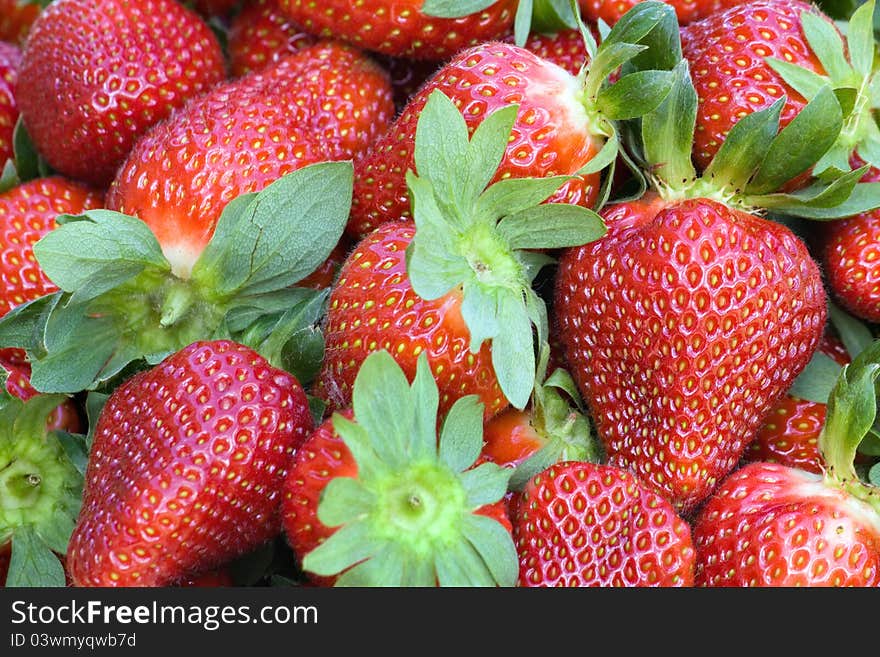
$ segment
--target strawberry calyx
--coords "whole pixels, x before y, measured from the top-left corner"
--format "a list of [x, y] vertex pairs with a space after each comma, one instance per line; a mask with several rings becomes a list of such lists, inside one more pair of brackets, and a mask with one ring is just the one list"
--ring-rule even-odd
[[361, 366], [352, 391], [354, 422], [336, 412], [332, 424], [356, 460], [358, 476], [333, 478], [325, 488], [318, 509], [319, 521], [338, 530], [303, 558], [303, 570], [322, 576], [338, 575], [336, 586], [514, 586], [517, 576], [517, 558], [510, 532], [499, 520], [479, 512], [486, 506], [498, 503], [505, 495], [511, 471], [489, 462], [475, 466], [482, 446], [482, 405], [474, 395], [459, 399], [444, 419], [438, 440], [437, 418], [439, 394], [425, 355], [421, 354], [412, 385], [387, 351], [372, 353]]
[[657, 109], [644, 116], [637, 130], [635, 151], [651, 184], [666, 201], [675, 201], [690, 198], [708, 198], [749, 212], [759, 208], [793, 216], [822, 220], [849, 216], [880, 207], [880, 183], [860, 183], [868, 165], [857, 170], [826, 168], [809, 187], [790, 193], [783, 191], [785, 183], [814, 167], [835, 143], [843, 127], [843, 111], [837, 96], [829, 85], [823, 86], [788, 126], [779, 131], [779, 120], [785, 97], [780, 98], [770, 107], [744, 116], [733, 127], [710, 164], [699, 176], [691, 159], [696, 123], [698, 98], [690, 77], [687, 60], [682, 60], [675, 68], [672, 89]]
[[83, 474], [72, 461], [58, 434], [47, 430], [47, 418], [64, 399], [63, 395], [38, 395], [25, 402], [5, 393], [5, 373], [0, 378], [0, 488], [0, 547], [12, 542], [12, 553], [7, 585], [64, 586], [64, 574], [56, 554], [64, 554], [80, 508]]
[[414, 292], [424, 299], [435, 300], [457, 291], [461, 296], [461, 316], [470, 333], [470, 353], [477, 353], [485, 341], [491, 341], [493, 366], [501, 389], [511, 404], [522, 410], [528, 402], [535, 383], [536, 363], [533, 327], [541, 344], [546, 341], [548, 331], [546, 306], [531, 286], [540, 269], [554, 260], [539, 250], [581, 245], [604, 236], [606, 226], [595, 212], [572, 204], [543, 204], [569, 177], [559, 176], [537, 179], [504, 179], [488, 187], [501, 161], [519, 108], [513, 104], [488, 115], [470, 137], [462, 112], [439, 90], [434, 91], [423, 109], [416, 129], [415, 150], [416, 171], [407, 171], [407, 181], [416, 228], [415, 236], [407, 249], [407, 270]]
[[852, 15], [847, 25], [845, 39], [829, 20], [811, 12], [801, 12], [800, 17], [806, 41], [821, 63], [826, 73], [822, 75], [777, 58], [768, 57], [764, 60], [788, 84], [806, 99], [811, 101], [824, 87], [832, 87], [844, 111], [844, 122], [838, 138], [833, 145], [815, 165], [817, 174], [831, 167], [844, 171], [849, 170], [853, 153], [874, 167], [880, 168], [880, 131], [873, 113], [880, 108], [880, 67], [876, 62], [876, 47], [873, 30], [874, 0], [862, 4]]
[[856, 356], [850, 364], [843, 367], [828, 401], [825, 424], [819, 436], [818, 445], [825, 464], [825, 480], [829, 485], [844, 489], [854, 497], [869, 505], [880, 515], [880, 487], [864, 482], [858, 475], [854, 465], [857, 452], [865, 437], [872, 431], [877, 415], [877, 397], [876, 382], [880, 372], [880, 339]]
[[15, 308], [0, 320], [0, 343], [25, 349], [32, 366], [32, 384], [38, 391], [70, 393], [98, 388], [136, 361], [153, 364], [196, 340], [230, 338], [253, 347], [265, 346], [271, 363], [298, 375], [316, 370], [318, 364], [308, 361], [321, 360], [314, 328], [327, 293], [294, 286], [322, 264], [339, 240], [350, 210], [353, 168], [350, 162], [328, 162], [305, 167], [280, 178], [258, 193], [246, 194], [229, 203], [219, 219], [212, 238], [193, 264], [175, 267], [148, 226], [138, 218], [107, 210], [90, 210], [80, 216], [59, 216], [57, 227], [33, 246], [39, 265], [60, 291]]

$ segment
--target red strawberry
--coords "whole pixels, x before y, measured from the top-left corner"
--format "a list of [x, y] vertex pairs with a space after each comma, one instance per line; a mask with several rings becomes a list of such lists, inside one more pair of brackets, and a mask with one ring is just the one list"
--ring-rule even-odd
[[14, 89], [21, 57], [21, 53], [17, 46], [7, 42], [0, 41], [0, 165], [13, 156], [13, 131], [19, 114], [14, 94]]
[[[0, 349], [0, 370], [5, 370], [7, 377], [5, 384], [6, 392], [25, 402], [38, 394], [29, 381], [31, 370], [24, 353], [18, 349]], [[75, 433], [82, 433], [86, 428], [74, 401], [68, 399], [58, 406], [49, 416], [47, 420], [47, 426], [49, 430], [60, 430]]]
[[[727, 8], [748, 2], [748, 0], [664, 0], [674, 7], [679, 23], [683, 25], [719, 12]], [[616, 24], [624, 14], [641, 0], [579, 0], [579, 4], [583, 17], [595, 22], [601, 20], [610, 25]]]
[[67, 562], [75, 586], [162, 586], [195, 573], [209, 570], [257, 548], [280, 531], [281, 488], [294, 452], [313, 428], [305, 394], [295, 377], [272, 366], [255, 351], [230, 341], [197, 342], [168, 357], [160, 364], [127, 380], [111, 394], [98, 420], [86, 475], [83, 506], [68, 549]]
[[40, 4], [37, 0], [30, 1], [14, 0], [0, 0], [0, 40], [20, 44], [24, 42], [31, 26], [41, 9]]
[[280, 9], [278, 0], [252, 0], [231, 20], [228, 37], [228, 47], [232, 75], [237, 77], [262, 68], [279, 59], [314, 44], [318, 39], [304, 31], [283, 14]]
[[322, 585], [391, 586], [442, 586], [513, 585], [516, 578], [516, 559], [503, 500], [510, 471], [479, 459], [482, 438], [482, 411], [475, 397], [461, 398], [444, 417], [442, 427], [438, 422], [438, 392], [424, 356], [420, 358], [412, 386], [388, 352], [377, 352], [364, 361], [355, 383], [353, 406], [325, 421], [299, 449], [285, 485], [284, 534], [312, 582]]
[[825, 298], [819, 271], [803, 244], [786, 227], [708, 199], [675, 201], [659, 211], [631, 212], [636, 222], [607, 220], [609, 235], [596, 243], [568, 251], [561, 257], [554, 307], [572, 373], [592, 411], [612, 465], [630, 468], [685, 512], [694, 508], [736, 464], [764, 417], [806, 365], [817, 346], [825, 323]]
[[188, 100], [220, 82], [225, 76], [224, 56], [212, 31], [198, 16], [173, 0], [58, 0], [45, 9], [34, 22], [24, 50], [16, 96], [23, 121], [39, 152], [56, 171], [101, 187], [109, 182], [139, 136]]
[[298, 52], [261, 71], [219, 86], [191, 103], [169, 121], [163, 122], [141, 139], [122, 166], [107, 195], [108, 208], [140, 217], [154, 232], [176, 272], [186, 275], [210, 238], [222, 210], [230, 200], [245, 193], [257, 191], [287, 173], [313, 163], [331, 160], [347, 160], [366, 148], [385, 127], [394, 113], [387, 76], [378, 66], [354, 48], [333, 42], [323, 42]]
[[423, 10], [424, 0], [364, 0], [357, 2], [346, 0], [323, 0], [320, 4], [307, 0], [280, 0], [281, 10], [296, 23], [303, 26], [309, 32], [325, 37], [342, 38], [360, 47], [387, 55], [437, 61], [447, 58], [463, 48], [501, 37], [512, 29], [517, 4], [516, 0], [498, 0], [484, 9], [456, 18], [437, 18], [426, 14]]
[[675, 512], [669, 503], [644, 486], [630, 473], [617, 468], [585, 462], [569, 461], [554, 465], [532, 478], [527, 484], [511, 513], [520, 567], [519, 586], [629, 586], [680, 587], [693, 585], [695, 555], [689, 526]]
[[[826, 419], [826, 403], [803, 399], [787, 394], [770, 412], [755, 439], [749, 446], [744, 455], [745, 460], [751, 462], [772, 462], [816, 473], [822, 473], [823, 463], [818, 448], [818, 439]], [[850, 362], [851, 358], [840, 341], [826, 332], [819, 346], [819, 351], [832, 359], [842, 366]]]
[[550, 34], [534, 32], [530, 34], [523, 47], [543, 59], [551, 62], [564, 69], [569, 73], [576, 76], [589, 60], [589, 55], [583, 38], [579, 30], [569, 29]]
[[[820, 173], [830, 166], [846, 171], [854, 153], [862, 154], [867, 161], [875, 161], [880, 135], [872, 112], [877, 102], [870, 91], [875, 81], [873, 38], [857, 39], [857, 34], [870, 34], [873, 4], [868, 3], [853, 15], [848, 30], [850, 37], [845, 41], [830, 18], [814, 6], [799, 0], [759, 0], [734, 7], [682, 28], [683, 53], [689, 61], [694, 84], [700, 100], [697, 118], [694, 158], [700, 168], [705, 168], [741, 117], [765, 108], [785, 97], [779, 126], [787, 126], [827, 84], [837, 90], [858, 90], [853, 100], [853, 111], [845, 110], [843, 125], [833, 145], [816, 164], [816, 172]], [[808, 171], [786, 184], [786, 190], [802, 187], [811, 180]]]
[[[604, 141], [578, 98], [579, 84], [573, 76], [554, 64], [514, 45], [491, 42], [463, 51], [443, 67], [417, 94], [391, 127], [355, 165], [356, 176], [352, 215], [348, 228], [350, 235], [362, 237], [386, 221], [394, 221], [411, 216], [405, 178], [406, 171], [414, 168], [415, 132], [422, 109], [433, 91], [440, 90], [452, 99], [460, 109], [471, 132], [493, 111], [513, 103], [519, 104], [518, 118], [504, 159], [494, 179], [576, 174], [600, 149]], [[599, 186], [599, 173], [574, 177], [554, 196], [554, 200], [591, 206], [597, 197]]]

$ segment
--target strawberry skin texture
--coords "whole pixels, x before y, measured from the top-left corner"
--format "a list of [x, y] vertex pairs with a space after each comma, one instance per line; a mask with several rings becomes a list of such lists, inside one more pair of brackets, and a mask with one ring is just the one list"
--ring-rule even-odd
[[[350, 451], [333, 427], [332, 418], [328, 418], [312, 433], [297, 452], [284, 486], [284, 501], [282, 507], [284, 533], [290, 546], [300, 560], [330, 537], [337, 530], [323, 524], [318, 518], [317, 512], [322, 493], [331, 480], [340, 477], [358, 478], [358, 467]], [[500, 522], [509, 532], [512, 528], [504, 500], [481, 508], [475, 512], [490, 517]], [[337, 577], [309, 574], [310, 583], [324, 587], [333, 586]], [[350, 420], [354, 419], [353, 410], [347, 408], [340, 411], [341, 415]]]
[[[749, 0], [673, 0], [666, 2], [674, 7], [680, 24], [683, 25], [716, 13], [724, 9], [744, 3]], [[579, 5], [584, 18], [594, 22], [601, 19], [611, 27], [640, 0], [579, 0]]]
[[560, 260], [554, 307], [571, 372], [589, 406], [609, 456], [609, 464], [633, 470], [686, 514], [707, 497], [738, 461], [771, 407], [776, 404], [816, 350], [825, 325], [826, 302], [819, 271], [803, 244], [787, 228], [707, 199], [692, 199], [670, 204], [653, 217], [653, 209], [646, 213], [613, 211], [624, 217], [607, 221], [610, 233], [597, 242], [565, 251]]
[[[471, 132], [493, 111], [514, 103], [519, 104], [519, 112], [512, 131], [512, 138], [493, 181], [509, 177], [540, 177], [576, 174], [602, 147], [602, 139], [591, 132], [590, 120], [579, 98], [579, 84], [576, 78], [554, 64], [512, 44], [494, 42], [481, 45], [458, 54], [425, 84], [386, 133], [375, 142], [365, 155], [355, 161], [355, 182], [352, 213], [347, 229], [354, 238], [363, 237], [384, 222], [411, 218], [405, 178], [406, 170], [415, 170], [414, 156], [416, 128], [419, 116], [431, 93], [438, 88], [459, 107]], [[596, 173], [576, 177], [561, 187], [548, 202], [565, 202], [590, 207], [598, 195], [600, 175]]]
[[24, 4], [17, 0], [0, 0], [0, 40], [23, 45], [31, 26], [40, 11], [39, 5], [35, 3]]
[[482, 454], [497, 465], [515, 467], [540, 450], [544, 445], [546, 441], [532, 424], [532, 414], [528, 411], [509, 408], [487, 421], [484, 427], [484, 445]]
[[252, 349], [227, 341], [195, 342], [151, 369], [133, 376], [113, 392], [99, 417], [85, 479], [83, 508], [69, 545], [67, 560], [72, 580], [76, 586], [162, 586], [221, 565], [260, 546], [280, 532], [282, 486], [295, 451], [313, 428], [306, 395], [294, 376], [273, 367]]
[[[773, 409], [765, 420], [755, 440], [749, 445], [743, 459], [748, 462], [773, 462], [819, 474], [824, 471], [824, 461], [818, 448], [818, 438], [825, 423], [827, 408], [826, 404], [797, 398], [787, 394]], [[849, 364], [851, 359], [843, 344], [835, 337], [826, 331], [819, 346], [819, 350], [842, 366]]]
[[407, 276], [405, 252], [415, 233], [415, 225], [410, 222], [389, 222], [360, 242], [343, 265], [331, 294], [324, 327], [325, 355], [314, 393], [327, 402], [330, 410], [344, 408], [350, 404], [352, 387], [360, 365], [370, 353], [384, 349], [390, 352], [410, 380], [415, 376], [418, 355], [425, 351], [439, 390], [441, 414], [446, 412], [458, 398], [475, 393], [485, 405], [485, 415], [490, 418], [510, 404], [501, 391], [492, 365], [490, 345], [485, 342], [476, 354], [469, 353], [470, 333], [461, 317], [461, 296], [456, 291], [430, 302], [416, 295]]
[[[579, 30], [575, 29], [566, 29], [553, 34], [544, 34], [536, 32], [531, 33], [523, 47], [543, 59], [551, 62], [564, 69], [572, 75], [577, 75], [589, 58], [583, 38]], [[508, 41], [512, 43], [512, 37]]]
[[[799, 16], [802, 11], [820, 12], [809, 4], [795, 0], [759, 0], [720, 12], [681, 28], [683, 55], [689, 61], [692, 80], [699, 99], [693, 155], [698, 167], [705, 169], [720, 147], [732, 127], [742, 116], [767, 108], [785, 94], [786, 100], [780, 118], [780, 129], [786, 126], [808, 102], [763, 61], [765, 57], [775, 57], [822, 75], [826, 72], [806, 41]], [[810, 176], [799, 176], [795, 181], [807, 182]]]
[[358, 50], [338, 42], [324, 42], [295, 53], [262, 70], [219, 86], [191, 103], [169, 121], [163, 122], [139, 141], [112, 184], [107, 197], [108, 208], [139, 217], [150, 226], [175, 269], [185, 271], [191, 267], [211, 237], [221, 211], [230, 200], [245, 193], [258, 191], [287, 173], [317, 162], [347, 160], [366, 148], [391, 121], [394, 111], [387, 74]]
[[8, 159], [12, 158], [14, 153], [13, 144], [13, 132], [19, 113], [14, 94], [14, 90], [17, 78], [17, 71], [20, 64], [21, 54], [19, 48], [11, 43], [0, 41], [0, 166]]
[[704, 586], [880, 586], [880, 517], [867, 505], [839, 489], [824, 484], [821, 476], [776, 464], [753, 462], [730, 475], [700, 513], [693, 526], [693, 536], [697, 551], [696, 584]]
[[514, 538], [520, 561], [519, 586], [542, 587], [556, 586], [681, 587], [693, 585], [695, 553], [688, 524], [678, 516], [669, 503], [641, 484], [633, 474], [615, 467], [576, 461], [557, 463], [530, 480], [520, 496], [515, 499], [512, 515]]
[[33, 25], [24, 50], [16, 97], [25, 125], [40, 153], [57, 172], [96, 186], [106, 186], [140, 135], [193, 97], [212, 87], [225, 77], [225, 62], [217, 40], [203, 20], [174, 0], [57, 0], [43, 11]]
[[280, 9], [295, 22], [313, 34], [343, 39], [365, 49], [392, 56], [437, 61], [445, 59], [465, 48], [501, 37], [511, 30], [516, 12], [517, 0], [499, 0], [485, 9], [465, 17], [454, 19], [443, 19], [424, 15], [421, 10], [424, 0], [320, 0], [280, 0]]
[[228, 36], [228, 48], [232, 75], [238, 77], [262, 68], [288, 54], [294, 53], [317, 42], [317, 38], [301, 29], [280, 11], [277, 0], [256, 0], [247, 4], [231, 21]]

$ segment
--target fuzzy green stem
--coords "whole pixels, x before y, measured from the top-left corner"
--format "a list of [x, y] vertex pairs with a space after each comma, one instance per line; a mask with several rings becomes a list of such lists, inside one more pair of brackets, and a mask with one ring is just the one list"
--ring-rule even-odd
[[177, 323], [189, 310], [195, 302], [195, 296], [191, 287], [187, 281], [180, 281], [172, 285], [164, 302], [161, 311], [160, 324], [163, 328], [167, 328]]

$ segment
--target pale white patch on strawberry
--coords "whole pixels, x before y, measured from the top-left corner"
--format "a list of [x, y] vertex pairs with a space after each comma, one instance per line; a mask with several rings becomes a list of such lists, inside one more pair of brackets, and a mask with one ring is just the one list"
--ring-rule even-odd
[[180, 242], [163, 244], [162, 249], [164, 255], [171, 265], [173, 274], [179, 278], [185, 280], [189, 279], [194, 265], [201, 253], [203, 247], [194, 245], [185, 241]]

